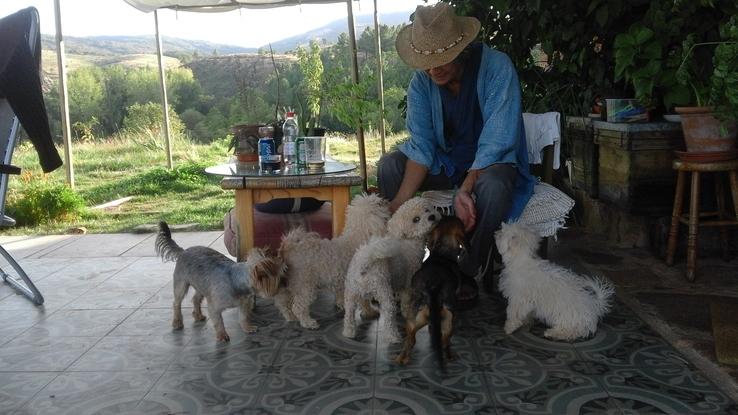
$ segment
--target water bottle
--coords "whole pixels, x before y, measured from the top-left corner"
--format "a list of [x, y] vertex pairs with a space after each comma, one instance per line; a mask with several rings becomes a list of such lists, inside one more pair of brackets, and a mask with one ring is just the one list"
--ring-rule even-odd
[[285, 166], [291, 166], [297, 164], [296, 140], [298, 133], [298, 127], [294, 112], [287, 112], [285, 121], [282, 128], [283, 132], [283, 142], [282, 146]]
[[274, 130], [273, 126], [264, 126], [259, 128], [259, 134], [261, 137], [258, 143], [258, 150], [260, 167], [262, 171], [269, 172], [280, 171], [280, 156], [276, 150], [276, 145], [273, 138]]

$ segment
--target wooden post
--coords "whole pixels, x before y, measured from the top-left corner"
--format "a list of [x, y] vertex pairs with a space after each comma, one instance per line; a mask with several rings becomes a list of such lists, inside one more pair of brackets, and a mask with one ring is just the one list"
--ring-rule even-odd
[[173, 169], [172, 148], [170, 137], [170, 122], [168, 112], [168, 102], [166, 89], [165, 74], [162, 52], [162, 43], [159, 31], [158, 18], [158, 10], [154, 10], [155, 26], [156, 41], [161, 91], [162, 95], [164, 122], [164, 130], [167, 155], [167, 165], [169, 169]]
[[60, 114], [61, 112], [62, 132], [64, 145], [65, 161], [65, 167], [67, 183], [73, 190], [75, 186], [72, 152], [71, 149], [71, 130], [69, 116], [69, 104], [68, 100], [66, 68], [63, 36], [62, 31], [61, 17], [60, 0], [54, 0], [55, 13], [56, 33], [57, 61], [59, 78]]
[[375, 38], [375, 44], [377, 60], [377, 78], [378, 86], [377, 84], [380, 107], [379, 127], [381, 146], [381, 155], [385, 154], [386, 150], [385, 145], [385, 125], [384, 112], [385, 110], [383, 88], [383, 65], [380, 30], [378, 20], [377, 0], [374, 0], [374, 16]]
[[[348, 26], [350, 40], [352, 69], [353, 80], [355, 85], [359, 85], [359, 75], [356, 40], [353, 11], [352, 0], [347, 0]], [[359, 147], [360, 167], [360, 172], [362, 179], [362, 188], [365, 193], [367, 190], [367, 177], [366, 160], [363, 124], [360, 118], [357, 128], [357, 139]]]

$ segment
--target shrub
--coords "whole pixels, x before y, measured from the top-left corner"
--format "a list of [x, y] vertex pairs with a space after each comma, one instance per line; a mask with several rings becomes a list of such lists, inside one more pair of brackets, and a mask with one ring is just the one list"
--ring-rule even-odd
[[57, 221], [68, 221], [76, 219], [81, 213], [85, 206], [85, 200], [68, 186], [63, 184], [49, 182], [46, 178], [40, 179], [29, 176], [24, 176], [24, 180], [28, 182], [25, 187], [19, 191], [13, 191], [9, 192], [7, 211], [10, 216], [16, 219], [18, 224], [24, 226], [32, 226]]

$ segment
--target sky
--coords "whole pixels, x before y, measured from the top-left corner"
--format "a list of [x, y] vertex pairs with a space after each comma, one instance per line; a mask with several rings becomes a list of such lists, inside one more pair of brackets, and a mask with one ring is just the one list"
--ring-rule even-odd
[[[346, 19], [347, 7], [345, 3], [307, 5], [266, 9], [245, 9], [220, 13], [200, 13], [159, 10], [159, 28], [161, 36], [197, 40], [247, 47], [259, 47], [324, 25], [338, 19]], [[142, 13], [122, 0], [60, 0], [63, 36], [154, 35], [154, 13]], [[54, 0], [0, 0], [0, 18], [31, 5], [39, 10], [42, 34], [56, 34], [54, 10]], [[423, 0], [377, 0], [379, 13], [405, 12], [409, 15], [417, 6], [426, 4]], [[373, 14], [373, 0], [363, 0], [354, 3], [354, 15]], [[427, 5], [437, 2], [432, 0]]]

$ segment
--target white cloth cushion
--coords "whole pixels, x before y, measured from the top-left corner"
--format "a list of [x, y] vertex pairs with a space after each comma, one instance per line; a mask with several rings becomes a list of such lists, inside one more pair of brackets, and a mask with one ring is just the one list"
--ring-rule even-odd
[[[544, 182], [538, 182], [534, 188], [534, 192], [520, 216], [519, 221], [538, 233], [543, 237], [555, 236], [557, 231], [563, 228], [569, 213], [575, 204], [574, 200], [557, 188]], [[433, 205], [447, 215], [453, 214], [453, 204], [454, 190], [445, 190], [443, 191], [427, 191], [422, 194], [423, 197], [429, 199]]]

